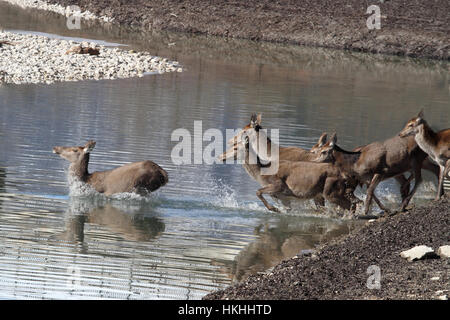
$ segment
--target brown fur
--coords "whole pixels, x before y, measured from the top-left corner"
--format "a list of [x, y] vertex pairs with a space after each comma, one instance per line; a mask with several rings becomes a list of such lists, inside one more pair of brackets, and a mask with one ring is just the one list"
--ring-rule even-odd
[[423, 110], [417, 116], [408, 121], [403, 130], [399, 134], [399, 136], [405, 139], [414, 139], [415, 141], [423, 151], [425, 153], [439, 165], [439, 176], [438, 189], [436, 199], [437, 200], [443, 195], [443, 186], [444, 178], [450, 173], [450, 128], [442, 130], [438, 132], [434, 132], [423, 118]]
[[389, 211], [379, 201], [374, 194], [375, 189], [380, 182], [386, 179], [399, 176], [410, 170], [415, 180], [413, 190], [406, 195], [402, 202], [402, 210], [404, 210], [422, 181], [421, 172], [422, 165], [427, 155], [421, 151], [413, 139], [403, 139], [397, 136], [381, 142], [375, 142], [357, 149], [362, 153], [359, 157], [347, 161], [339, 160], [338, 153], [333, 155], [338, 159], [337, 163], [342, 169], [355, 177], [359, 183], [368, 185], [367, 196], [364, 210], [367, 215], [372, 199], [374, 199], [382, 210]]
[[[257, 196], [269, 210], [278, 212], [278, 209], [268, 203], [263, 196], [265, 193], [277, 198], [293, 197], [303, 199], [313, 199], [320, 197], [338, 205], [345, 209], [353, 209], [351, 201], [347, 199], [345, 194], [346, 188], [346, 182], [338, 168], [330, 163], [318, 163], [302, 161], [289, 161], [277, 159], [278, 163], [278, 170], [276, 174], [270, 175], [261, 175], [262, 164], [258, 160], [256, 164], [249, 163], [250, 153], [254, 151], [247, 139], [247, 142], [242, 141], [236, 142], [232, 149], [225, 152], [218, 158], [225, 160], [232, 157], [236, 159], [239, 153], [243, 151], [245, 165], [249, 174], [255, 178], [263, 187], [258, 190], [256, 194]], [[251, 134], [256, 134], [254, 130]]]
[[141, 193], [152, 192], [165, 185], [168, 181], [168, 176], [166, 171], [152, 161], [145, 161], [130, 163], [114, 169], [89, 173], [88, 168], [90, 151], [95, 147], [95, 141], [89, 141], [85, 146], [75, 147], [54, 147], [53, 152], [59, 155], [63, 158], [71, 162], [69, 173], [77, 178], [81, 181], [90, 185], [98, 192], [108, 195], [125, 192], [132, 192]]
[[[321, 152], [327, 152], [321, 149], [326, 142], [327, 134], [325, 133], [320, 136], [318, 141], [314, 147], [316, 152], [314, 153], [299, 147], [286, 147], [278, 146], [279, 150], [279, 159], [287, 161], [312, 161], [317, 162]], [[243, 127], [239, 133], [229, 141], [233, 148], [237, 148], [238, 141], [248, 132], [256, 126], [261, 126], [261, 114], [253, 114], [251, 118], [250, 123]], [[265, 182], [261, 180], [261, 176], [259, 173], [259, 168], [250, 167], [249, 165], [244, 162], [243, 167], [250, 176], [263, 186]], [[321, 207], [325, 206], [325, 199], [319, 194], [314, 200], [316, 206]], [[275, 196], [273, 196], [282, 202], [285, 207], [289, 208], [290, 204], [286, 199]], [[271, 151], [271, 142], [269, 138], [267, 141], [267, 149]], [[222, 158], [230, 151], [226, 151], [218, 158]]]

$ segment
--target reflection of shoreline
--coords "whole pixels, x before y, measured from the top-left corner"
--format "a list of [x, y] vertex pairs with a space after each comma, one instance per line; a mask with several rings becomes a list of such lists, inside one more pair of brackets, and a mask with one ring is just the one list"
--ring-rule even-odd
[[70, 242], [79, 243], [85, 249], [84, 239], [86, 234], [86, 226], [90, 224], [105, 227], [107, 231], [129, 241], [149, 241], [158, 238], [165, 231], [165, 224], [161, 218], [155, 216], [155, 212], [147, 207], [131, 208], [122, 208], [118, 205], [114, 205], [108, 202], [104, 203], [87, 199], [71, 199], [68, 207], [65, 213], [65, 231], [55, 237]]
[[[6, 192], [5, 184], [6, 176], [6, 170], [4, 168], [0, 167], [0, 194]], [[3, 201], [0, 196], [0, 206], [1, 206]]]
[[213, 260], [213, 264], [219, 266], [222, 270], [234, 282], [242, 281], [252, 275], [265, 271], [278, 264], [282, 261], [298, 254], [303, 250], [313, 249], [320, 245], [327, 243], [331, 240], [347, 234], [351, 231], [353, 223], [358, 224], [358, 221], [347, 221], [347, 223], [339, 223], [323, 220], [322, 223], [318, 220], [314, 219], [294, 227], [288, 227], [288, 219], [281, 218], [276, 226], [260, 225], [255, 229], [255, 234], [258, 235], [258, 239], [246, 246], [235, 258], [231, 263], [226, 261]]

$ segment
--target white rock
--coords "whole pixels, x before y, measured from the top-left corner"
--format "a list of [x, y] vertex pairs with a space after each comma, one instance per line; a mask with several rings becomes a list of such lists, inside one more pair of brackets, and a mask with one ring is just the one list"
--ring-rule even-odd
[[440, 279], [439, 277], [433, 277], [429, 279], [432, 281], [436, 281]]
[[450, 258], [450, 245], [446, 245], [439, 247], [438, 251], [437, 249], [437, 254], [442, 258]]
[[404, 251], [403, 250], [400, 254], [401, 257], [406, 258], [409, 262], [435, 256], [436, 255], [433, 249], [430, 247], [423, 245], [419, 246], [417, 246], [408, 250]]

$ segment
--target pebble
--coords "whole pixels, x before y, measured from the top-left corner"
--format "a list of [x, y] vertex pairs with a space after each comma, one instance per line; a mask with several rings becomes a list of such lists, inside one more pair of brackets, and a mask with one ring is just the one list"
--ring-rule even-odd
[[441, 278], [437, 277], [433, 277], [429, 279], [432, 281], [437, 281]]
[[437, 249], [437, 254], [442, 258], [450, 258], [450, 245], [446, 245], [439, 247], [438, 251]]
[[9, 41], [12, 45], [4, 44], [0, 49], [0, 84], [5, 83], [20, 84], [41, 83], [50, 84], [55, 82], [89, 80], [111, 79], [141, 77], [146, 73], [163, 73], [176, 71], [180, 72], [184, 69], [176, 62], [163, 58], [153, 56], [147, 52], [131, 53], [127, 50], [102, 46], [92, 42], [86, 42], [80, 43], [85, 47], [97, 48], [101, 53], [97, 56], [86, 54], [66, 53], [69, 49], [81, 44], [77, 42], [50, 38], [41, 35], [22, 34], [0, 31], [0, 41]]

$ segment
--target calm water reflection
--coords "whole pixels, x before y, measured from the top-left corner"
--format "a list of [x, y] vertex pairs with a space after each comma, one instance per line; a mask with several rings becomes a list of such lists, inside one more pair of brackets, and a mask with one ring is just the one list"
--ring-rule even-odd
[[[172, 131], [180, 127], [193, 131], [194, 120], [202, 120], [203, 130], [241, 127], [253, 112], [262, 112], [265, 127], [280, 129], [281, 144], [311, 147], [322, 131], [336, 131], [341, 145], [348, 148], [396, 135], [408, 119], [424, 106], [427, 119], [436, 128], [450, 126], [449, 63], [419, 61], [306, 48], [165, 34], [144, 35], [117, 28], [106, 29], [91, 25], [75, 31], [65, 30], [65, 20], [52, 14], [23, 11], [0, 3], [0, 26], [6, 29], [30, 30], [128, 44], [131, 49], [144, 50], [179, 61], [187, 70], [182, 73], [146, 76], [138, 79], [60, 83], [52, 85], [0, 86], [0, 277], [2, 298], [102, 298], [147, 299], [180, 298], [197, 299], [209, 292], [272, 266], [282, 259], [349, 231], [353, 223], [317, 216], [309, 202], [301, 203], [293, 214], [280, 216], [267, 212], [255, 197], [257, 184], [249, 178], [241, 167], [234, 165], [201, 165], [175, 166], [169, 154], [176, 143], [170, 141]], [[67, 163], [51, 153], [52, 146], [80, 144], [94, 138], [98, 143], [91, 157], [91, 170], [105, 170], [128, 162], [151, 159], [169, 171], [170, 183], [149, 199], [126, 197], [119, 199], [69, 197], [66, 176]], [[393, 183], [388, 181], [381, 184], [378, 194], [391, 206], [398, 205], [398, 193]], [[433, 183], [427, 182], [420, 190], [415, 201], [432, 196]]]

